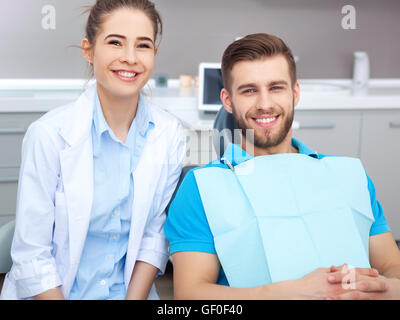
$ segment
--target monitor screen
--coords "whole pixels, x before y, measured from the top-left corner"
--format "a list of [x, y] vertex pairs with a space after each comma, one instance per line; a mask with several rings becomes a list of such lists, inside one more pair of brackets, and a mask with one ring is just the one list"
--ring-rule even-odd
[[223, 88], [223, 83], [221, 69], [205, 68], [204, 73], [204, 81], [203, 104], [222, 104], [220, 97], [220, 93]]
[[220, 63], [200, 63], [199, 68], [199, 109], [206, 111], [218, 111], [222, 107], [222, 103], [220, 99], [220, 93], [224, 86], [223, 85], [221, 67]]

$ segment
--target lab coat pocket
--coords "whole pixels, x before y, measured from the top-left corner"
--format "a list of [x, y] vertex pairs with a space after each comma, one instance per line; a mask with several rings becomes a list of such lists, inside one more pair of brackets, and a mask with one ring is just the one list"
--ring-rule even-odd
[[55, 208], [54, 229], [53, 240], [54, 248], [56, 252], [60, 249], [65, 249], [68, 244], [68, 214], [65, 196], [64, 192], [55, 192]]

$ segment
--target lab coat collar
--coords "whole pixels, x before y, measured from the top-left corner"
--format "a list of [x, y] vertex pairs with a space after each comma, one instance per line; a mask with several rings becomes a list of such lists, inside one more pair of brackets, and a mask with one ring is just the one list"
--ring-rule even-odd
[[72, 108], [74, 109], [73, 112], [69, 113], [69, 117], [65, 118], [60, 130], [60, 134], [63, 138], [71, 147], [80, 142], [86, 138], [91, 134], [91, 127], [93, 116], [93, 109], [94, 105], [93, 103], [94, 97], [96, 90], [96, 81], [85, 90], [73, 104]]
[[83, 248], [89, 224], [93, 195], [93, 149], [91, 135], [91, 131], [93, 116], [94, 98], [96, 90], [96, 82], [89, 86], [85, 92], [73, 103], [71, 112], [66, 115], [59, 133], [69, 146], [60, 151], [60, 158], [61, 170], [68, 213], [69, 231], [69, 254], [70, 264], [64, 291], [69, 292], [72, 285], [79, 263], [80, 256]]

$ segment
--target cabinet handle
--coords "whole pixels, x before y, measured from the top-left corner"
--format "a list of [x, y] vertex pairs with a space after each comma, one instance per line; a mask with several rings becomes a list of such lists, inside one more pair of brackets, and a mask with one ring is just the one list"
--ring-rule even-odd
[[22, 128], [0, 128], [0, 134], [24, 134], [26, 131], [26, 129]]
[[294, 121], [292, 126], [294, 130], [295, 129], [331, 129], [335, 128], [335, 124], [333, 123], [302, 123], [295, 121]]
[[18, 182], [18, 177], [3, 177], [5, 178], [0, 178], [0, 183], [7, 183], [14, 182]]
[[389, 121], [389, 127], [394, 128], [400, 128], [400, 122], [395, 122], [391, 121], [390, 123]]

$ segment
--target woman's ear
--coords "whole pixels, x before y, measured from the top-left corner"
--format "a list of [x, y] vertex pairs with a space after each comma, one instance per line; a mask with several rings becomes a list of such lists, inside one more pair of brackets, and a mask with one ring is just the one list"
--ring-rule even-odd
[[88, 39], [86, 38], [85, 38], [81, 41], [81, 45], [82, 55], [85, 59], [90, 65], [93, 65], [93, 58], [92, 49]]
[[232, 106], [231, 99], [229, 93], [227, 89], [223, 88], [221, 91], [220, 96], [220, 100], [222, 101], [223, 105], [227, 112], [231, 113], [232, 115]]
[[158, 52], [158, 47], [156, 46], [155, 45], [154, 54], [156, 56]]

